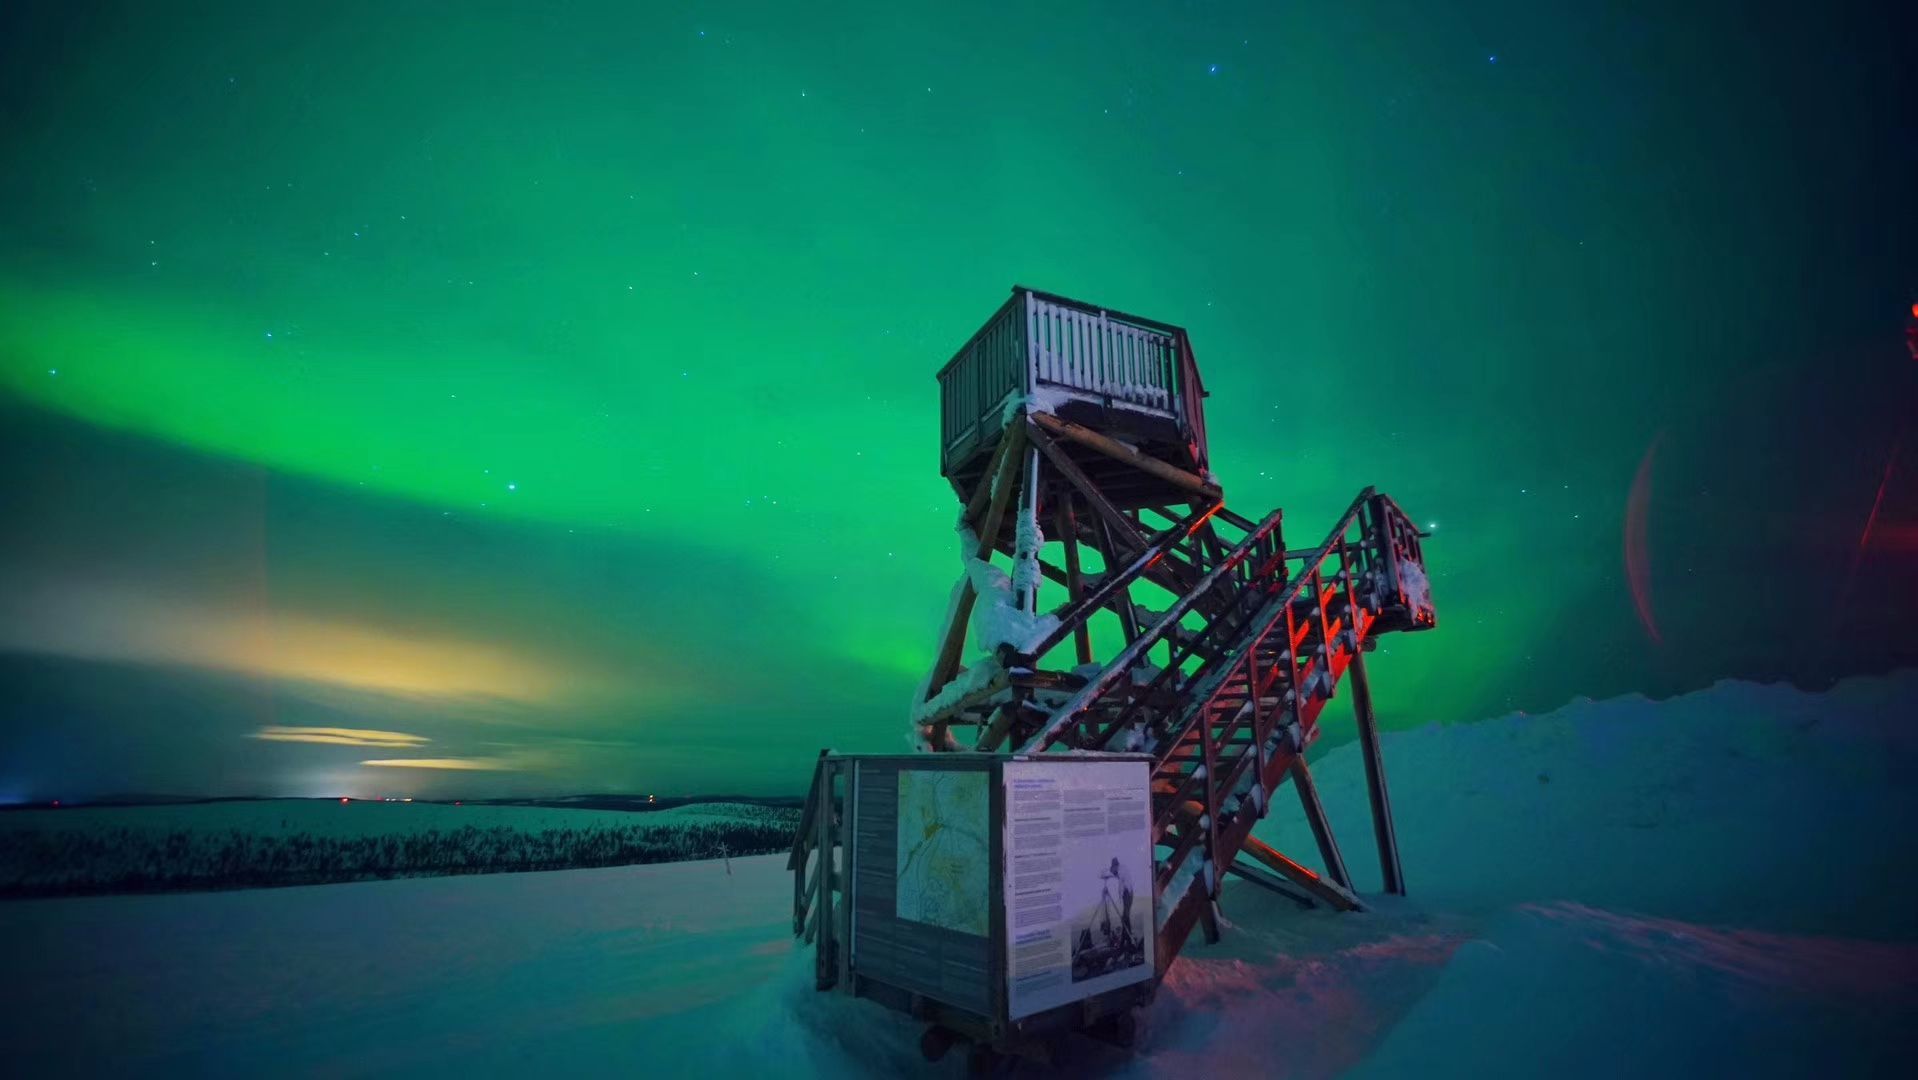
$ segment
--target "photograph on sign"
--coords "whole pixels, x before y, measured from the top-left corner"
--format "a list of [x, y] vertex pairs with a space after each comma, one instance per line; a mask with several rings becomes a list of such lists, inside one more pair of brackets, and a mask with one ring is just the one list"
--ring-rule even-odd
[[1130, 876], [1125, 870], [1119, 857], [1114, 856], [1107, 867], [1099, 871], [1099, 899], [1096, 905], [1078, 913], [1071, 922], [1074, 932], [1072, 948], [1072, 982], [1079, 982], [1146, 963], [1144, 915], [1135, 905], [1135, 896]]

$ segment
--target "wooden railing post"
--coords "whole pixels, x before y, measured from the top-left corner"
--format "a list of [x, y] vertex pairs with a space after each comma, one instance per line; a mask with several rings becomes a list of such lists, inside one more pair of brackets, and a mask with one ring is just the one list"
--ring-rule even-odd
[[833, 861], [836, 810], [833, 790], [834, 768], [831, 759], [821, 759], [817, 781], [821, 787], [818, 813], [817, 864], [817, 890], [813, 918], [816, 922], [816, 986], [823, 990], [833, 987], [837, 977], [837, 950], [840, 946], [835, 933], [837, 926], [833, 908], [833, 880], [835, 876]]

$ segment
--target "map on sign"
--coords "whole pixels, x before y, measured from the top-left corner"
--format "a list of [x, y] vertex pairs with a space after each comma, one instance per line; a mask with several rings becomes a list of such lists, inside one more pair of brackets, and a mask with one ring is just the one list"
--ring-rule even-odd
[[900, 918], [981, 936], [988, 932], [989, 848], [987, 841], [989, 804], [987, 773], [974, 771], [904, 770], [898, 774], [898, 814], [895, 915]]

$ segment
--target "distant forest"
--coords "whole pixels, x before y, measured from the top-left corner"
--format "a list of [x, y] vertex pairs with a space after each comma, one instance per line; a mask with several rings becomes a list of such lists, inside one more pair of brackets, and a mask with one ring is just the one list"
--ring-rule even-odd
[[503, 826], [342, 837], [201, 830], [157, 831], [123, 827], [94, 830], [0, 829], [0, 897], [33, 897], [304, 885], [402, 877], [587, 868], [774, 853], [790, 849], [799, 811], [788, 807], [740, 807], [736, 815], [666, 827], [655, 823], [530, 831]]

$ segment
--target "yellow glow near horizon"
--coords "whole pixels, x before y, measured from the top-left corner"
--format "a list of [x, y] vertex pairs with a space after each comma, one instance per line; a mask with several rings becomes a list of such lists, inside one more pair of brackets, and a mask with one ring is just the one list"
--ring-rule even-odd
[[179, 664], [391, 693], [449, 697], [488, 697], [530, 703], [554, 701], [563, 690], [602, 689], [606, 680], [588, 673], [561, 670], [538, 659], [486, 642], [405, 634], [381, 628], [261, 608], [224, 608], [150, 594], [114, 585], [43, 581], [27, 595], [0, 599], [0, 647], [94, 659]]
[[325, 727], [298, 727], [268, 726], [249, 736], [257, 740], [391, 748], [417, 748], [431, 741], [425, 737], [405, 733], [373, 730]]

